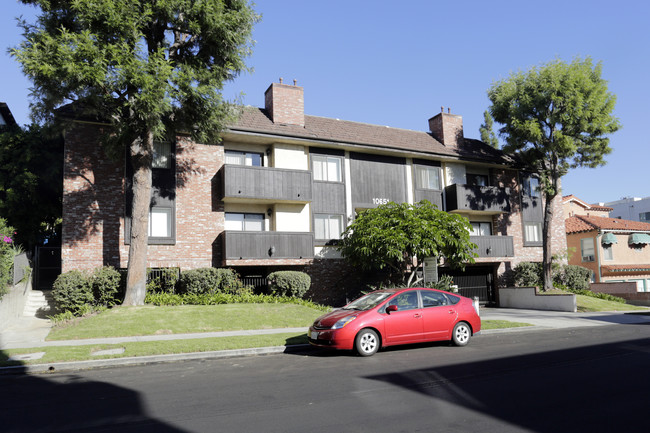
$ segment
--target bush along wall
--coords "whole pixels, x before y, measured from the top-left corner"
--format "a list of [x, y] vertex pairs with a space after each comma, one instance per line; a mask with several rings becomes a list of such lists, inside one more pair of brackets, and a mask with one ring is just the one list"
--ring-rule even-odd
[[12, 282], [13, 278], [13, 264], [15, 252], [13, 244], [13, 239], [14, 229], [6, 224], [4, 219], [0, 218], [0, 299], [8, 290], [9, 286]]
[[311, 285], [311, 279], [309, 275], [303, 272], [295, 271], [277, 271], [268, 275], [267, 279], [271, 293], [272, 294], [278, 296], [282, 296], [302, 298], [309, 289]]

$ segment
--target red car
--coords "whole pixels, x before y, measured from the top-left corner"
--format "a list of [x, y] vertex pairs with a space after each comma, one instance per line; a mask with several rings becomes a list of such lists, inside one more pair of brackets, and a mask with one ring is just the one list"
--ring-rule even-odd
[[316, 346], [347, 350], [355, 349], [361, 356], [370, 356], [376, 353], [380, 347], [444, 340], [451, 340], [456, 346], [464, 346], [468, 344], [471, 336], [480, 333], [481, 321], [471, 299], [459, 295], [439, 290], [426, 288], [408, 288], [380, 290], [369, 293], [342, 308], [335, 310], [316, 319], [309, 329], [308, 337], [311, 344]]

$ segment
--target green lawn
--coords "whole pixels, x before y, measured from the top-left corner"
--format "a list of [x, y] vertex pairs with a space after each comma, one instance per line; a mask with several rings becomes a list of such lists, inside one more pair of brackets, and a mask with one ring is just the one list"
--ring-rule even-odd
[[116, 307], [96, 315], [77, 320], [67, 325], [56, 327], [49, 333], [48, 340], [65, 340], [112, 337], [211, 332], [239, 330], [264, 329], [295, 327], [308, 327], [314, 319], [323, 314], [321, 310], [294, 304], [223, 304], [225, 305], [202, 306], [189, 305], [175, 306]]

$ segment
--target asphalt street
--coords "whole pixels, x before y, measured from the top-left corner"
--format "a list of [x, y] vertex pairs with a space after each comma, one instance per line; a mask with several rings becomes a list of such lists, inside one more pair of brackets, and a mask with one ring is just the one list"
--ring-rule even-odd
[[439, 343], [387, 349], [368, 359], [345, 353], [311, 350], [295, 354], [282, 354], [231, 359], [214, 359], [91, 370], [62, 374], [21, 375], [0, 377], [3, 400], [0, 422], [3, 432], [139, 431], [166, 432], [452, 432], [513, 432], [638, 431], [647, 428], [648, 391], [650, 387], [650, 326], [643, 324], [621, 324], [592, 327], [549, 329], [525, 332], [498, 333], [475, 337], [468, 347], [459, 348]]

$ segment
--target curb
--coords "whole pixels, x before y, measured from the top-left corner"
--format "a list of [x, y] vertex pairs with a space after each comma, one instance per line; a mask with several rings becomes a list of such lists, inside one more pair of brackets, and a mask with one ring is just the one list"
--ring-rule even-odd
[[120, 366], [149, 365], [149, 364], [173, 362], [190, 360], [213, 359], [221, 359], [251, 356], [259, 356], [284, 353], [298, 353], [312, 346], [306, 344], [299, 345], [227, 350], [219, 351], [186, 353], [176, 354], [115, 358], [93, 360], [64, 362], [45, 364], [29, 364], [16, 366], [0, 367], [0, 375], [21, 374], [54, 373]]

